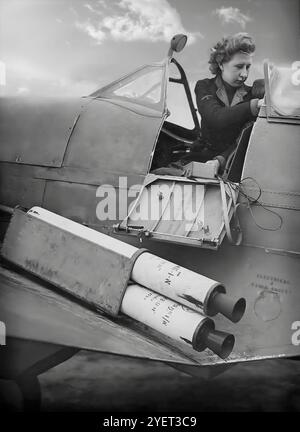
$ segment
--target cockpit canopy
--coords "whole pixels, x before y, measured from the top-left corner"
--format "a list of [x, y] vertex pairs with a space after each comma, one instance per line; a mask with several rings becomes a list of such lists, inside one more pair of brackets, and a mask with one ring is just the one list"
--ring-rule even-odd
[[164, 98], [166, 66], [164, 63], [158, 63], [156, 64], [144, 66], [99, 90], [90, 95], [91, 97], [112, 99], [120, 101], [129, 102], [145, 106], [162, 112], [164, 109], [165, 96]]

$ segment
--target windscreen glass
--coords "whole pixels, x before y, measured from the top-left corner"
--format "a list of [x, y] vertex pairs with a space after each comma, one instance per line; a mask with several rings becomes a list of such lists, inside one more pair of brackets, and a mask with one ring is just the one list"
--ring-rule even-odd
[[[273, 66], [270, 70], [270, 94], [272, 106], [278, 114], [285, 116], [300, 117], [300, 62], [299, 62], [295, 62], [292, 67], [277, 67]], [[298, 68], [295, 66], [299, 63]]]

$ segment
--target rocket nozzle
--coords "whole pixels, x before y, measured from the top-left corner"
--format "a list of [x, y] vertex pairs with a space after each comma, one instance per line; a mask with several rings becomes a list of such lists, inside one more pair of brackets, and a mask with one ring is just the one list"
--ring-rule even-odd
[[235, 339], [233, 335], [225, 332], [212, 329], [207, 331], [205, 339], [207, 347], [220, 357], [224, 359], [228, 357], [232, 351], [235, 341]]
[[211, 306], [215, 313], [219, 312], [230, 320], [235, 323], [241, 319], [244, 314], [246, 307], [246, 302], [244, 298], [241, 298], [237, 300], [233, 299], [226, 294], [220, 292], [216, 292], [213, 296], [211, 300]]
[[193, 348], [197, 351], [202, 351], [207, 348], [208, 348], [223, 359], [227, 358], [232, 351], [235, 341], [235, 339], [233, 335], [226, 332], [215, 330], [215, 324], [213, 320], [209, 318], [205, 318], [199, 325], [194, 334], [193, 341]]

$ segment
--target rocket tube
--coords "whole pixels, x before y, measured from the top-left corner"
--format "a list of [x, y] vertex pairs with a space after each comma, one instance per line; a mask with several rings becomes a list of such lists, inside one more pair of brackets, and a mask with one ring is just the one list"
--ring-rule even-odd
[[[148, 252], [145, 252], [138, 256], [133, 266], [131, 277], [133, 281], [180, 303], [198, 312], [203, 313], [209, 316], [213, 316], [219, 312], [234, 322], [238, 322], [242, 317], [244, 313], [246, 305], [245, 299], [234, 300], [226, 294], [226, 290], [224, 286], [218, 282], [159, 257]], [[78, 236], [84, 238], [105, 248], [130, 258], [138, 251], [138, 248], [87, 227], [83, 225], [39, 207], [33, 207], [27, 213], [44, 220]]]
[[202, 351], [207, 348], [211, 349], [215, 353], [222, 358], [226, 358], [231, 353], [235, 341], [234, 336], [228, 333], [215, 330], [214, 322], [210, 319], [182, 305], [148, 289], [135, 284], [127, 286], [121, 307], [121, 311], [132, 318], [147, 325], [157, 331], [178, 341], [186, 343], [198, 351]]
[[147, 287], [189, 307], [194, 310], [212, 317], [219, 312], [234, 322], [240, 321], [244, 313], [246, 305], [245, 299], [242, 298], [237, 300], [230, 298], [226, 293], [225, 287], [218, 282], [178, 265], [147, 252], [138, 256], [133, 267], [131, 278], [139, 284]]

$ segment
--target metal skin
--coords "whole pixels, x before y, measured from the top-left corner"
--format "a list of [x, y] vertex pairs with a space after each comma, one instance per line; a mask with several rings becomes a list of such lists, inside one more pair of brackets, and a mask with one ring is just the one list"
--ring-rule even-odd
[[[0, 126], [2, 141], [0, 152], [1, 161], [15, 162], [27, 165], [37, 165], [53, 167], [61, 167], [67, 147], [70, 136], [80, 113], [88, 101], [83, 99], [71, 99], [34, 97], [30, 98], [3, 98], [1, 101], [1, 124]], [[52, 133], [55, 126], [55, 134]]]
[[[166, 90], [169, 60], [160, 64], [164, 70], [162, 90], [163, 102], [157, 110], [122, 100], [94, 96], [71, 100], [52, 99], [50, 108], [39, 112], [39, 122], [35, 121], [37, 112], [32, 101], [21, 98], [15, 101], [1, 100], [0, 140], [10, 138], [0, 145], [0, 203], [12, 207], [19, 205], [28, 209], [35, 204], [139, 247], [147, 248], [150, 252], [225, 284], [229, 295], [246, 298], [247, 308], [242, 321], [236, 326], [219, 316], [215, 319], [217, 327], [235, 335], [236, 345], [226, 364], [277, 357], [299, 356], [300, 346], [293, 343], [292, 323], [300, 320], [300, 292], [298, 288], [300, 277], [299, 255], [300, 251], [299, 228], [300, 122], [290, 122], [282, 117], [278, 123], [268, 119], [263, 108], [252, 130], [243, 168], [242, 178], [251, 177], [258, 183], [262, 191], [261, 200], [265, 207], [255, 204], [249, 209], [248, 201], [240, 194], [239, 217], [244, 239], [240, 246], [232, 245], [225, 237], [218, 251], [145, 239], [122, 236], [113, 233], [113, 225], [122, 221], [117, 212], [114, 220], [100, 221], [96, 216], [97, 197], [96, 192], [99, 185], [108, 184], [129, 190], [132, 185], [141, 185], [150, 168], [154, 148], [167, 114]], [[8, 336], [88, 349], [162, 361], [182, 367], [188, 366], [190, 372], [199, 365], [213, 374], [225, 362], [209, 352], [196, 353], [149, 330], [145, 334], [143, 327], [123, 317], [115, 321], [94, 312], [52, 290], [44, 283], [23, 273], [16, 273], [14, 269], [2, 267], [0, 275], [1, 293], [0, 318], [6, 322]], [[244, 180], [244, 191], [255, 197], [259, 191], [256, 183]], [[10, 217], [3, 216], [2, 227], [3, 232]], [[282, 219], [282, 227], [278, 225], [278, 216], [265, 209], [275, 211]], [[127, 184], [119, 183], [122, 176], [127, 176]], [[45, 107], [45, 100], [40, 99], [39, 106]], [[25, 111], [28, 125], [24, 127]]]

